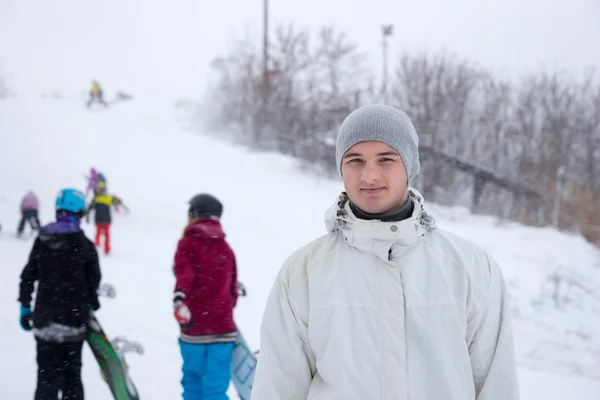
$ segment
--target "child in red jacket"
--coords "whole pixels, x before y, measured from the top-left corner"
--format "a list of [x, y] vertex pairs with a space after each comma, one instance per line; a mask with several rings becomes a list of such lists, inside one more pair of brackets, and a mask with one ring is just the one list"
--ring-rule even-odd
[[233, 348], [237, 338], [237, 332], [232, 313], [238, 297], [236, 264], [234, 254], [227, 242], [219, 221], [222, 214], [222, 205], [215, 197], [205, 194], [201, 194], [191, 198], [188, 214], [189, 221], [182, 238], [179, 242], [175, 256], [174, 270], [176, 278], [176, 284], [174, 294], [174, 314], [181, 327], [181, 333], [179, 341], [183, 360], [183, 399], [228, 399], [226, 393], [231, 379], [230, 370]]

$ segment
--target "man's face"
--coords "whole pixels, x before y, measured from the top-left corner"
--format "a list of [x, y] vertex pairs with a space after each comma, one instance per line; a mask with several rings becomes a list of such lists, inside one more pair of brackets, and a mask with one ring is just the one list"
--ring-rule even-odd
[[351, 201], [362, 210], [368, 213], [378, 214], [399, 210], [405, 203], [408, 196], [408, 181], [406, 169], [400, 155], [391, 147], [384, 143], [377, 141], [364, 141], [354, 145], [344, 155], [341, 167], [345, 189]]

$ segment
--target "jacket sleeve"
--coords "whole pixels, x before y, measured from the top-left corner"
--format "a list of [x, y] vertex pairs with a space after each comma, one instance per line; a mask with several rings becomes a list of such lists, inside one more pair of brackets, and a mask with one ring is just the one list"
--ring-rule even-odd
[[36, 239], [30, 254], [28, 261], [21, 274], [20, 288], [18, 301], [25, 307], [31, 307], [32, 294], [34, 289], [34, 285], [38, 278], [39, 241], [40, 239]]
[[98, 255], [96, 250], [93, 244], [90, 241], [88, 244], [88, 259], [86, 267], [87, 267], [86, 275], [87, 287], [90, 298], [90, 303], [94, 311], [98, 310], [100, 307], [98, 296], [98, 288], [100, 284], [101, 278], [101, 272], [99, 264]]
[[251, 396], [251, 400], [278, 400], [282, 399], [295, 400], [306, 400], [315, 370], [315, 357], [308, 345], [308, 327], [299, 317], [295, 311], [289, 296], [287, 285], [278, 278], [272, 289], [268, 299], [261, 326], [260, 347], [260, 354]]
[[93, 185], [92, 178], [87, 176], [88, 175], [84, 175], [84, 177], [87, 181], [88, 182], [85, 193], [85, 194], [87, 198], [87, 194], [93, 189]]
[[95, 208], [96, 204], [96, 199], [95, 196], [87, 207], [87, 209], [85, 214], [87, 217], [94, 208]]
[[174, 265], [174, 271], [176, 279], [176, 282], [174, 294], [174, 300], [181, 300], [185, 301], [186, 295], [190, 293], [195, 278], [195, 274], [194, 270], [195, 266], [195, 262], [193, 256], [193, 249], [192, 245], [187, 238], [184, 238], [179, 241], [175, 256]]
[[237, 303], [238, 295], [239, 297], [237, 282], [238, 282], [237, 273], [237, 266], [235, 257], [234, 255], [233, 262], [232, 271], [231, 290], [230, 288], [232, 299], [233, 307], [235, 307]]
[[471, 339], [469, 350], [477, 400], [519, 400], [519, 393], [513, 337], [508, 299], [505, 282], [500, 267], [493, 259], [488, 256], [490, 279], [487, 291], [484, 295], [482, 303], [470, 318], [468, 328]]

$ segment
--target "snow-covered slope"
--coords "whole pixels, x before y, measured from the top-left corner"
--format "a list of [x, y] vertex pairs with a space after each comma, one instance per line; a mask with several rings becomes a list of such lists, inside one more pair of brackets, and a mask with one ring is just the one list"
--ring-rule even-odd
[[[18, 200], [30, 188], [40, 196], [42, 223], [52, 219], [54, 194], [64, 186], [84, 187], [83, 176], [92, 165], [105, 172], [111, 191], [123, 198], [133, 212], [129, 214], [117, 214], [113, 226], [113, 254], [100, 257], [104, 280], [117, 286], [117, 299], [104, 301], [98, 315], [109, 335], [121, 334], [142, 342], [146, 349], [145, 356], [131, 355], [128, 359], [133, 377], [144, 400], [178, 398], [180, 391], [180, 357], [177, 342], [178, 328], [172, 317], [171, 298], [174, 280], [171, 271], [173, 251], [186, 220], [186, 202], [196, 192], [210, 192], [221, 198], [225, 205], [223, 224], [237, 256], [240, 280], [248, 287], [249, 297], [241, 299], [236, 310], [236, 320], [252, 347], [258, 347], [260, 317], [272, 282], [284, 259], [296, 248], [324, 232], [322, 214], [342, 189], [341, 183], [301, 174], [293, 159], [278, 155], [254, 153], [181, 129], [180, 115], [164, 101], [140, 100], [120, 104], [109, 110], [87, 111], [82, 100], [18, 99], [0, 102], [0, 223], [4, 227], [0, 237], [0, 336], [6, 344], [0, 362], [0, 399], [31, 399], [36, 379], [34, 339], [18, 327], [18, 278], [33, 240], [17, 240], [12, 236], [18, 220]], [[440, 225], [481, 245], [500, 261], [507, 278], [515, 314], [514, 322], [523, 399], [584, 399], [600, 392], [600, 253], [580, 238], [546, 229], [534, 229], [512, 224], [500, 224], [492, 217], [471, 216], [463, 209], [430, 206]], [[111, 397], [90, 351], [84, 352], [84, 382], [88, 399], [101, 400]], [[91, 236], [94, 227], [84, 225]]]

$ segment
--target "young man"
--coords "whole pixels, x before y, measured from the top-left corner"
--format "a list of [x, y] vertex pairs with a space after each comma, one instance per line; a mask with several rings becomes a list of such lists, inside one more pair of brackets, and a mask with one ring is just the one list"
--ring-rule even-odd
[[17, 236], [21, 236], [24, 231], [26, 223], [28, 222], [32, 230], [36, 231], [40, 229], [40, 225], [38, 213], [39, 205], [38, 199], [35, 194], [31, 191], [30, 191], [23, 197], [20, 208], [21, 214], [21, 219], [18, 226], [17, 231]]
[[393, 400], [515, 400], [519, 398], [507, 293], [499, 266], [486, 252], [465, 240], [436, 228], [434, 220], [426, 213], [421, 195], [407, 185], [419, 172], [418, 138], [412, 123], [402, 111], [383, 105], [367, 105], [351, 113], [342, 124], [336, 144], [336, 160], [346, 190], [326, 213], [326, 225], [329, 233], [295, 252], [286, 262], [275, 281], [262, 321], [260, 354], [252, 395], [252, 400], [298, 399]]
[[222, 214], [222, 205], [215, 197], [205, 194], [201, 194], [191, 198], [188, 214], [188, 224], [185, 229], [183, 238], [179, 241], [175, 257], [174, 268], [176, 283], [174, 295], [174, 314], [181, 327], [180, 345], [183, 362], [183, 374], [182, 383], [184, 400], [219, 400], [228, 398], [226, 394], [231, 377], [230, 370], [233, 348], [237, 338], [237, 332], [233, 317], [233, 311], [238, 297], [237, 284], [237, 273], [234, 253], [226, 241], [219, 220]]
[[[38, 378], [35, 400], [57, 399], [59, 390], [61, 390], [63, 399], [82, 400], [84, 395], [81, 377], [81, 357], [82, 347], [86, 334], [90, 309], [97, 310], [100, 306], [98, 300], [97, 291], [101, 277], [96, 250], [91, 242], [84, 234], [78, 225], [85, 212], [84, 194], [75, 189], [63, 189], [56, 199], [56, 213], [57, 221], [43, 227], [33, 246], [28, 262], [21, 275], [19, 301], [21, 305], [20, 325], [26, 331], [33, 330], [37, 345]], [[30, 308], [36, 280], [38, 284], [34, 311]]]
[[[111, 248], [111, 243], [110, 228], [112, 221], [111, 207], [115, 206], [116, 210], [120, 206], [126, 208], [119, 197], [107, 194], [106, 183], [101, 181], [97, 183], [97, 188], [95, 192], [95, 196], [90, 204], [88, 208], [88, 214], [94, 209], [94, 217], [96, 228], [96, 234], [94, 243], [98, 248], [101, 244], [102, 235], [104, 238], [104, 251], [106, 255], [110, 254]], [[89, 223], [89, 214], [86, 219]]]

